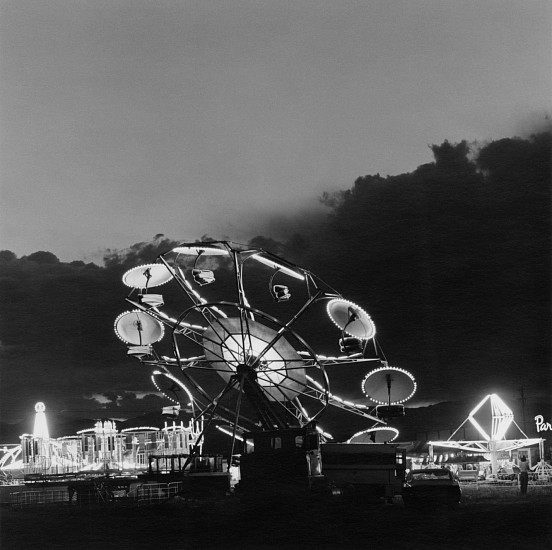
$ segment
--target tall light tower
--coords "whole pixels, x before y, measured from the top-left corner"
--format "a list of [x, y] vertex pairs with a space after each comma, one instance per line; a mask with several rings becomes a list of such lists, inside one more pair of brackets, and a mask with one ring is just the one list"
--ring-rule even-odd
[[35, 406], [35, 419], [33, 433], [33, 438], [37, 446], [38, 454], [41, 457], [49, 457], [49, 441], [50, 437], [45, 414], [45, 406], [43, 402], [38, 402]]

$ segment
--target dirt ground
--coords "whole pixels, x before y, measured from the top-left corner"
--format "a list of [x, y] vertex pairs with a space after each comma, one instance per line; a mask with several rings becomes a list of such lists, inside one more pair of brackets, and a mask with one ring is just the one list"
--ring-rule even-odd
[[66, 505], [47, 505], [20, 508], [4, 507], [0, 510], [1, 550], [32, 550], [165, 549], [177, 550], [198, 549], [350, 549], [453, 550], [460, 549], [481, 550], [531, 548], [536, 550], [552, 547], [552, 491], [535, 491], [522, 498], [517, 490], [492, 492], [465, 490], [459, 510], [437, 509], [411, 510], [405, 509], [399, 496], [391, 505], [382, 502], [368, 506], [345, 504], [338, 501], [300, 503], [276, 507], [266, 502], [245, 508], [234, 499], [196, 504], [180, 502], [143, 506], [121, 504], [84, 506]]

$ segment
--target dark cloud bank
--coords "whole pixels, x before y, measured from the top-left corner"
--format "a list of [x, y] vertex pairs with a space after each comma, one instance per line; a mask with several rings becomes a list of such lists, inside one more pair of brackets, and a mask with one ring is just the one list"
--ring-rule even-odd
[[[409, 369], [418, 381], [417, 403], [449, 402], [449, 422], [461, 422], [476, 403], [489, 392], [498, 392], [510, 405], [520, 420], [520, 387], [524, 387], [529, 421], [533, 413], [550, 415], [550, 311], [550, 189], [552, 133], [546, 132], [528, 137], [497, 140], [482, 146], [446, 142], [431, 147], [435, 160], [409, 173], [393, 176], [368, 175], [357, 179], [351, 188], [323, 196], [328, 215], [311, 223], [283, 242], [257, 235], [251, 242], [312, 270], [350, 299], [363, 306], [377, 323], [378, 341], [391, 365]], [[129, 268], [151, 261], [178, 242], [158, 234], [150, 243], [139, 243], [123, 251], [106, 251], [104, 266], [79, 262], [61, 263], [52, 253], [41, 251], [19, 259], [12, 251], [0, 251], [0, 320], [2, 421], [13, 422], [32, 417], [34, 402], [45, 401], [53, 419], [113, 417], [127, 419], [169, 404], [153, 393], [140, 400], [134, 392], [152, 392], [148, 371], [126, 356], [124, 346], [113, 334], [113, 320], [126, 308], [121, 274]], [[438, 425], [431, 408], [418, 415], [426, 424], [406, 427], [411, 431], [434, 429]], [[347, 387], [347, 373], [336, 373], [338, 388]], [[359, 373], [355, 373], [350, 397], [358, 397]], [[103, 405], [91, 397], [103, 393]]]

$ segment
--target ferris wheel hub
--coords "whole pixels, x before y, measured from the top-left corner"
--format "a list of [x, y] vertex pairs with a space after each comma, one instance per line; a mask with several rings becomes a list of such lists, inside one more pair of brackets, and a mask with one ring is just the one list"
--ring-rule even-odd
[[255, 370], [255, 369], [246, 363], [239, 363], [236, 367], [236, 374], [239, 376], [244, 376], [251, 377], [252, 375], [256, 375]]
[[303, 360], [288, 340], [272, 328], [258, 321], [248, 320], [245, 325], [241, 317], [232, 317], [214, 320], [209, 328], [203, 334], [203, 343], [206, 359], [227, 383], [234, 374], [244, 374], [252, 379], [252, 374], [271, 400], [294, 399], [302, 390], [306, 382]]

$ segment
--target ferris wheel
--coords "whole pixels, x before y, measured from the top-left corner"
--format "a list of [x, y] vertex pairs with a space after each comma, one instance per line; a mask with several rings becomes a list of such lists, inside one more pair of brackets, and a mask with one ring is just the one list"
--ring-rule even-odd
[[[363, 417], [373, 425], [387, 424], [383, 418], [373, 413], [372, 406], [345, 400], [331, 392], [327, 367], [381, 361], [368, 345], [374, 338], [377, 329], [367, 312], [342, 296], [313, 273], [265, 250], [225, 241], [182, 244], [160, 255], [154, 263], [134, 267], [123, 275], [123, 283], [132, 289], [126, 300], [133, 308], [116, 317], [115, 328], [116, 335], [128, 345], [127, 353], [152, 369], [152, 380], [156, 387], [172, 401], [192, 408], [194, 416], [203, 420], [206, 429], [212, 421], [222, 420], [232, 428], [233, 443], [238, 433], [257, 429], [270, 430], [305, 425], [319, 418], [328, 407], [335, 407]], [[317, 331], [338, 329], [339, 355], [318, 354], [308, 340], [316, 339]], [[161, 285], [167, 285], [167, 295], [158, 294]]]

